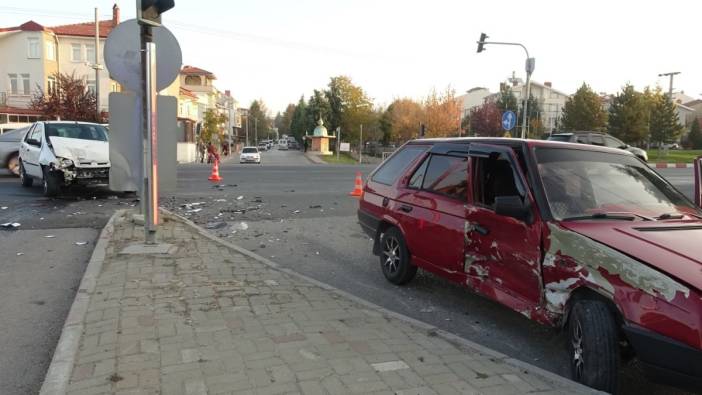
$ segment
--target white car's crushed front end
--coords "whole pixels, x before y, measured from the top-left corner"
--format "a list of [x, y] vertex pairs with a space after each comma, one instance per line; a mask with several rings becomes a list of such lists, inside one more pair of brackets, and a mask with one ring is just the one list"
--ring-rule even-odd
[[109, 146], [107, 141], [84, 140], [52, 136], [51, 141], [51, 148], [45, 145], [40, 154], [39, 161], [41, 165], [46, 166], [53, 172], [61, 174], [65, 184], [100, 184], [108, 182], [110, 165], [109, 158]]

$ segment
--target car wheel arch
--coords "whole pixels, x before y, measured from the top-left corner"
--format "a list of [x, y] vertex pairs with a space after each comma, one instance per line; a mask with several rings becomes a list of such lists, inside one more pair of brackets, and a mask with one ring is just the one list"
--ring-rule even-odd
[[595, 288], [585, 285], [583, 285], [571, 291], [570, 295], [566, 303], [562, 319], [560, 324], [561, 330], [567, 326], [573, 306], [579, 301], [584, 300], [591, 300], [603, 302], [607, 306], [617, 322], [620, 326], [624, 324], [624, 316], [614, 300]]
[[[374, 235], [373, 254], [378, 255], [381, 253], [380, 248], [380, 241], [382, 236], [388, 229], [393, 227], [397, 228], [404, 237], [405, 233], [401, 226], [398, 222], [393, 219], [383, 218], [379, 223], [376, 229], [375, 236]], [[409, 250], [409, 246], [407, 246], [408, 252]]]

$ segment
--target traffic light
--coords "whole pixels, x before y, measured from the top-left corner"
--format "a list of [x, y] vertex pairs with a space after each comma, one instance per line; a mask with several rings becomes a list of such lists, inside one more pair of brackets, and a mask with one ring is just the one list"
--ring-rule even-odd
[[174, 0], [137, 0], [137, 20], [139, 24], [146, 24], [154, 26], [161, 26], [161, 14], [174, 7]]
[[420, 125], [420, 138], [424, 138], [426, 133], [426, 125], [422, 123]]
[[481, 53], [484, 49], [484, 43], [487, 38], [489, 38], [485, 33], [481, 33], [480, 38], [480, 39], [478, 42], [477, 53]]

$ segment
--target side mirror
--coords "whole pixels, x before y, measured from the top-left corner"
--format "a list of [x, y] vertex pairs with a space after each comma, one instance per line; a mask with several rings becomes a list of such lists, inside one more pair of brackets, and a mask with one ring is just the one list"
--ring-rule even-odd
[[694, 189], [695, 203], [697, 206], [702, 208], [702, 155], [694, 160]]
[[522, 198], [516, 195], [512, 195], [508, 196], [501, 196], [495, 197], [495, 214], [510, 217], [529, 223], [531, 220], [531, 213], [528, 206]]
[[40, 146], [40, 142], [34, 139], [27, 139], [26, 141], [28, 145], [37, 146], [37, 147]]

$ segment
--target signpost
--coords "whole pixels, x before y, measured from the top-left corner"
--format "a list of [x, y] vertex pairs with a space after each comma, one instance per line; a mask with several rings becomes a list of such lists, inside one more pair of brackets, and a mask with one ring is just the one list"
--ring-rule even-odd
[[504, 130], [509, 131], [513, 129], [516, 124], [516, 118], [517, 120], [516, 114], [512, 111], [505, 111], [502, 116], [502, 126]]

